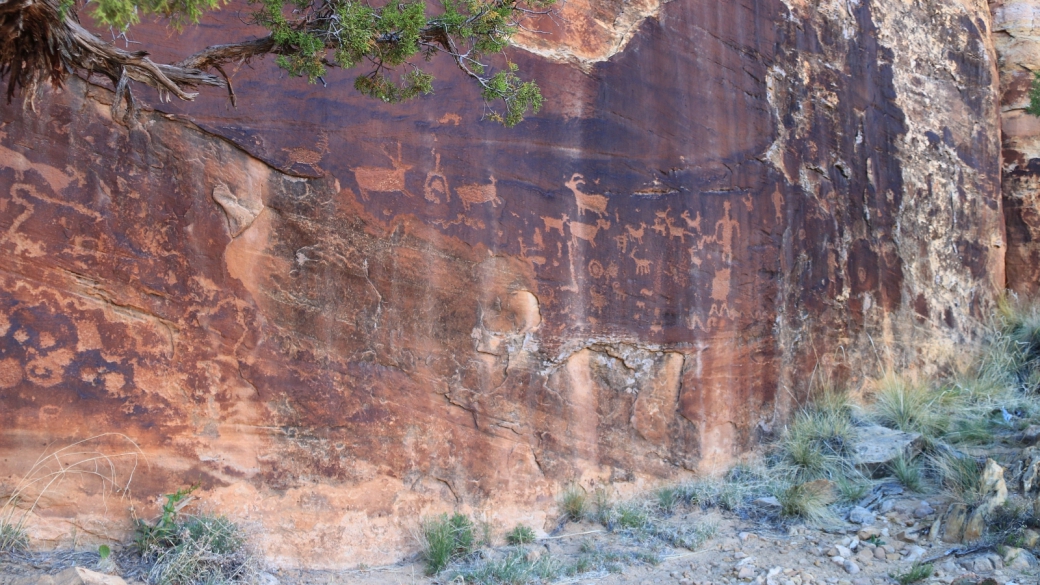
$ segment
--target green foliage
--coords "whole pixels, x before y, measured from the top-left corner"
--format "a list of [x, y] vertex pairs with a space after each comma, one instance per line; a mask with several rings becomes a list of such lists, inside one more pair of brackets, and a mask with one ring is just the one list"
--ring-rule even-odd
[[984, 495], [982, 483], [982, 477], [983, 466], [976, 459], [963, 455], [951, 453], [942, 453], [931, 458], [932, 465], [935, 469], [944, 490], [953, 498], [970, 506], [975, 506], [983, 500]]
[[[538, 113], [544, 100], [536, 83], [519, 78], [517, 65], [498, 55], [509, 45], [522, 20], [533, 11], [546, 11], [555, 0], [402, 0], [374, 4], [358, 0], [252, 0], [252, 23], [268, 29], [273, 46], [262, 51], [274, 54], [276, 64], [293, 77], [305, 77], [312, 83], [323, 80], [330, 67], [365, 68], [353, 83], [360, 93], [392, 104], [432, 93], [434, 77], [422, 67], [437, 54], [444, 53], [467, 75], [478, 83], [485, 105], [485, 117], [509, 127], [516, 125], [530, 112]], [[139, 22], [145, 14], [165, 17], [178, 29], [198, 23], [207, 12], [219, 9], [225, 0], [89, 0], [84, 3], [98, 23], [123, 30]], [[62, 18], [73, 8], [78, 0], [59, 0]]]
[[891, 577], [900, 585], [910, 585], [923, 580], [931, 576], [933, 571], [933, 564], [928, 564], [914, 563], [910, 569], [906, 572], [901, 574], [892, 574]]
[[449, 581], [454, 582], [474, 583], [480, 585], [525, 585], [530, 583], [549, 582], [556, 580], [565, 573], [565, 567], [562, 561], [551, 555], [542, 555], [536, 558], [529, 558], [523, 549], [518, 548], [509, 551], [504, 558], [497, 560], [481, 560], [454, 570]]
[[448, 564], [469, 554], [474, 549], [475, 539], [473, 522], [465, 515], [457, 513], [450, 516], [443, 514], [435, 517], [425, 518], [421, 524], [420, 531], [420, 542], [422, 556], [427, 566], [427, 575], [433, 575], [443, 570]]
[[140, 519], [136, 519], [135, 532], [133, 545], [142, 556], [146, 557], [153, 556], [176, 546], [180, 539], [180, 526], [177, 520], [180, 512], [191, 500], [190, 494], [200, 487], [198, 483], [188, 487], [180, 489], [171, 494], [166, 494], [164, 503], [159, 517], [152, 524]]
[[561, 511], [568, 520], [577, 522], [583, 520], [587, 511], [587, 495], [585, 491], [578, 486], [572, 485], [565, 489], [560, 500]]
[[1034, 77], [1032, 81], [1029, 93], [1030, 103], [1026, 110], [1030, 114], [1040, 117], [1040, 72], [1033, 72]]
[[223, 516], [202, 515], [190, 518], [179, 526], [179, 535], [175, 545], [160, 552], [149, 574], [149, 581], [156, 585], [214, 585], [250, 581], [254, 570], [253, 561], [246, 548], [244, 536], [238, 526]]
[[100, 560], [104, 561], [109, 557], [111, 553], [111, 548], [107, 545], [103, 544], [98, 547], [98, 551]]
[[[210, 515], [191, 516], [181, 513], [192, 500], [192, 493], [200, 486], [196, 484], [167, 495], [159, 517], [151, 523], [137, 519], [134, 546], [142, 557], [154, 561], [147, 580], [155, 585], [216, 585], [250, 581], [255, 571], [255, 562], [246, 545], [246, 540], [240, 528], [226, 517]], [[112, 552], [105, 544], [98, 548], [103, 561]]]
[[835, 501], [834, 495], [827, 482], [817, 481], [793, 485], [775, 494], [781, 505], [781, 516], [788, 518], [800, 518], [812, 523], [820, 523], [833, 518], [828, 506]]
[[789, 463], [793, 465], [800, 479], [805, 480], [839, 476], [847, 467], [847, 459], [851, 454], [856, 438], [856, 431], [850, 414], [845, 411], [809, 407], [798, 414], [787, 430], [781, 442], [781, 449]]
[[870, 493], [872, 486], [870, 482], [863, 478], [858, 476], [847, 476], [843, 475], [835, 478], [835, 483], [840, 495], [840, 501], [847, 503], [854, 503], [860, 501]]
[[889, 470], [893, 476], [906, 488], [913, 492], [922, 492], [924, 488], [924, 478], [923, 471], [920, 464], [916, 460], [900, 455], [889, 464]]
[[26, 532], [20, 524], [0, 519], [0, 555], [16, 551], [27, 550], [29, 542]]
[[941, 407], [947, 394], [933, 391], [928, 384], [889, 373], [877, 382], [876, 400], [873, 406], [875, 419], [882, 425], [905, 432], [916, 432], [929, 439], [941, 436], [947, 430], [949, 418]]
[[517, 524], [506, 536], [507, 543], [511, 545], [522, 545], [534, 542], [536, 536], [532, 528], [522, 524]]
[[175, 27], [180, 28], [188, 24], [197, 24], [203, 15], [220, 7], [222, 0], [95, 0], [89, 4], [93, 5], [92, 17], [101, 24], [114, 27], [121, 30], [140, 22], [141, 14], [152, 14], [168, 18]]

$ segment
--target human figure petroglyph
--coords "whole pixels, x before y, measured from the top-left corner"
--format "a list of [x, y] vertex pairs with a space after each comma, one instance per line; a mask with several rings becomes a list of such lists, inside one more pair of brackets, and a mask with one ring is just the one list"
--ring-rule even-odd
[[446, 203], [450, 200], [449, 189], [446, 177], [441, 173], [440, 166], [440, 154], [434, 152], [435, 160], [435, 169], [427, 174], [424, 184], [424, 196], [426, 200], [436, 203], [440, 203], [440, 199], [439, 195], [443, 195]]
[[740, 229], [739, 222], [731, 217], [732, 204], [728, 201], [724, 201], [724, 217], [715, 223], [715, 228], [711, 234], [702, 237], [699, 242], [699, 247], [702, 249], [705, 243], [715, 243], [720, 245], [722, 249], [722, 259], [727, 262], [732, 262], [734, 234], [739, 234]]
[[601, 195], [584, 193], [578, 186], [586, 184], [583, 175], [575, 173], [565, 184], [572, 192], [575, 198], [578, 210], [578, 215], [582, 216], [586, 210], [592, 211], [602, 217], [606, 214], [606, 210], [608, 199]]
[[502, 200], [497, 196], [496, 180], [494, 176], [490, 176], [490, 184], [477, 184], [465, 185], [458, 187], [455, 191], [458, 198], [462, 200], [464, 208], [467, 212], [472, 204], [492, 203], [492, 206], [497, 206], [502, 204]]
[[596, 247], [595, 238], [600, 229], [609, 229], [611, 224], [608, 220], [598, 219], [595, 224], [586, 224], [578, 222], [567, 222], [571, 233], [571, 242], [576, 245], [578, 238], [587, 241], [592, 247]]
[[622, 255], [627, 251], [628, 236], [626, 234], [620, 234], [614, 237], [617, 247], [620, 251]]
[[411, 193], [407, 191], [405, 184], [405, 173], [413, 167], [402, 163], [401, 143], [398, 142], [396, 159], [386, 150], [385, 146], [381, 147], [385, 155], [391, 160], [393, 168], [379, 167], [359, 167], [351, 169], [354, 173], [362, 199], [368, 201], [368, 192], [400, 192], [411, 198]]
[[328, 134], [324, 131], [320, 133], [318, 141], [316, 144], [318, 151], [308, 149], [300, 147], [282, 148], [281, 150], [286, 153], [287, 162], [285, 166], [290, 167], [298, 164], [309, 166], [314, 173], [320, 175], [324, 173], [317, 165], [328, 151]]

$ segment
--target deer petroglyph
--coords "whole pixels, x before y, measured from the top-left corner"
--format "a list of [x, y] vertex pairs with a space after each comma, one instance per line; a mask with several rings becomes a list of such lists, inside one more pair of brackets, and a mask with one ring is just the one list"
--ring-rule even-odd
[[402, 163], [401, 147], [400, 141], [397, 146], [397, 156], [396, 160], [384, 147], [380, 147], [391, 161], [393, 168], [379, 167], [359, 167], [351, 169], [354, 174], [362, 199], [368, 201], [368, 192], [400, 192], [411, 198], [411, 193], [407, 191], [405, 184], [405, 173], [413, 167]]

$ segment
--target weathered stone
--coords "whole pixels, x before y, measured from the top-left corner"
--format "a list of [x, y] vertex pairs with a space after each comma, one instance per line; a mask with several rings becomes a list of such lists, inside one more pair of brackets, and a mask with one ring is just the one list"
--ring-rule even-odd
[[863, 525], [872, 525], [877, 520], [874, 514], [865, 508], [858, 506], [854, 506], [849, 512], [848, 518], [850, 522]]
[[1024, 449], [1020, 457], [1021, 470], [1021, 488], [1024, 493], [1030, 493], [1036, 491], [1040, 491], [1040, 448], [1033, 446]]
[[998, 507], [1004, 504], [1007, 498], [1007, 489], [1004, 477], [1004, 469], [992, 459], [987, 459], [980, 481], [982, 486], [983, 499], [981, 503], [972, 511], [964, 528], [963, 541], [968, 542], [974, 542], [984, 535], [986, 517]]
[[901, 456], [909, 458], [920, 452], [923, 442], [921, 435], [917, 433], [908, 433], [876, 425], [859, 429], [858, 439], [853, 452], [853, 461], [856, 466], [871, 474], [886, 472], [886, 465]]
[[945, 528], [943, 532], [943, 540], [950, 543], [959, 543], [963, 541], [964, 537], [965, 526], [968, 521], [968, 516], [969, 510], [967, 505], [963, 504], [952, 504], [948, 509], [944, 522]]
[[[489, 510], [498, 524], [543, 523], [556, 511], [552, 495], [567, 483], [635, 485], [673, 478], [689, 470], [718, 471], [760, 437], [776, 432], [811, 386], [811, 372], [856, 380], [876, 372], [875, 347], [895, 363], [931, 362], [970, 339], [1005, 283], [996, 66], [986, 4], [965, 0], [640, 2], [575, 2], [567, 22], [546, 21], [549, 44], [510, 56], [543, 83], [546, 109], [512, 131], [478, 120], [483, 99], [439, 59], [437, 95], [392, 109], [356, 95], [346, 82], [313, 87], [284, 77], [269, 59], [231, 73], [244, 98], [235, 110], [215, 91], [190, 104], [164, 104], [142, 88], [143, 116], [125, 127], [111, 120], [107, 91], [74, 78], [62, 90], [46, 89], [27, 113], [20, 104], [0, 105], [0, 429], [0, 478], [21, 477], [44, 445], [64, 444], [109, 431], [131, 436], [151, 465], [133, 476], [139, 515], [153, 515], [155, 497], [201, 479], [200, 495], [213, 508], [240, 511], [262, 526], [260, 547], [277, 563], [322, 568], [395, 561], [415, 547], [409, 532], [424, 513]], [[30, 527], [52, 543], [73, 541], [69, 522], [103, 542], [123, 539], [129, 514], [94, 486], [67, 482], [40, 505]], [[157, 60], [175, 61], [199, 46], [254, 34], [230, 8], [180, 38], [154, 23], [137, 29]], [[110, 435], [98, 441], [106, 453], [136, 452]], [[134, 462], [119, 460], [124, 478]]]

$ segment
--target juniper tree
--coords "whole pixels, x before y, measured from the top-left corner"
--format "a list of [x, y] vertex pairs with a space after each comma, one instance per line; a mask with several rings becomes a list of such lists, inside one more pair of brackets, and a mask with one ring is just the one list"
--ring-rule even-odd
[[163, 99], [194, 100], [200, 87], [210, 86], [226, 89], [233, 104], [237, 97], [223, 65], [245, 62], [270, 55], [290, 76], [305, 77], [312, 83], [324, 77], [329, 68], [359, 69], [354, 85], [361, 94], [392, 103], [432, 92], [433, 78], [426, 65], [436, 54], [447, 54], [464, 74], [476, 82], [485, 101], [485, 116], [512, 127], [529, 111], [537, 112], [543, 102], [537, 83], [519, 78], [517, 66], [500, 54], [498, 67], [490, 67], [488, 58], [503, 52], [526, 16], [547, 12], [553, 0], [421, 0], [250, 0], [252, 22], [266, 28], [268, 35], [212, 46], [172, 64], [152, 62], [146, 51], [127, 51], [99, 37], [81, 24], [80, 11], [87, 13], [96, 24], [124, 31], [148, 15], [166, 18], [176, 28], [197, 23], [208, 13], [220, 8], [222, 0], [0, 0], [0, 80], [6, 79], [8, 102], [21, 90], [29, 104], [42, 82], [59, 85], [71, 74], [100, 75], [110, 80], [115, 91], [114, 114], [125, 104], [124, 116], [131, 117], [137, 108], [129, 86], [132, 80], [155, 88]]

